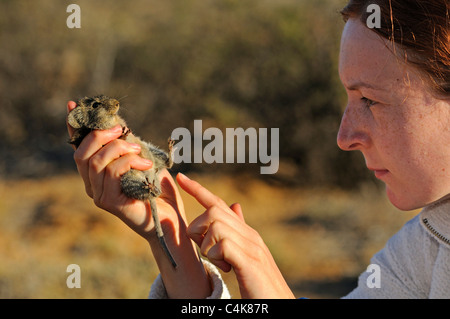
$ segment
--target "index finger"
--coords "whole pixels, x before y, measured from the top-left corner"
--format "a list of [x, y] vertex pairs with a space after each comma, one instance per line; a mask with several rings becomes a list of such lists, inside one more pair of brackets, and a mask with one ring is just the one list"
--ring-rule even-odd
[[207, 209], [213, 206], [218, 206], [222, 208], [226, 211], [229, 209], [228, 205], [219, 197], [212, 193], [207, 189], [197, 182], [188, 178], [188, 177], [181, 173], [177, 173], [177, 180], [181, 188], [196, 199], [203, 207]]

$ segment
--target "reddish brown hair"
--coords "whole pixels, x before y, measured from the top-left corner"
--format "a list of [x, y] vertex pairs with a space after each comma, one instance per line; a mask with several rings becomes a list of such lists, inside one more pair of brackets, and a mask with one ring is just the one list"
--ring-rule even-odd
[[351, 0], [341, 12], [345, 22], [350, 18], [359, 18], [365, 25], [372, 11], [367, 12], [367, 5], [376, 4], [380, 7], [381, 15], [381, 27], [372, 30], [385, 38], [400, 45], [405, 56], [406, 61], [415, 66], [428, 77], [433, 88], [441, 95], [450, 97], [450, 20], [449, 16], [450, 6], [449, 0]]

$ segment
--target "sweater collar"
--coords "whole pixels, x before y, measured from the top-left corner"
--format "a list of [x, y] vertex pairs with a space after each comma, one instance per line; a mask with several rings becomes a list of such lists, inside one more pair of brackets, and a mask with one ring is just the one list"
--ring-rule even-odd
[[446, 196], [446, 197], [436, 202], [425, 207], [420, 214], [421, 223], [425, 230], [440, 242], [442, 242], [450, 246], [450, 196]]

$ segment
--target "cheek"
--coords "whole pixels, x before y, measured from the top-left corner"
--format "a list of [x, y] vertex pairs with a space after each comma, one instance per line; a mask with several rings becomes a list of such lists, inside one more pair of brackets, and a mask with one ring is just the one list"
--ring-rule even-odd
[[399, 188], [409, 189], [410, 191], [415, 190], [416, 186], [424, 183], [429, 179], [430, 171], [429, 171], [431, 159], [428, 157], [431, 155], [428, 150], [428, 146], [424, 143], [414, 134], [403, 131], [401, 132], [394, 132], [386, 135], [380, 148], [382, 149], [382, 159], [387, 168], [393, 175], [396, 187]]
[[381, 125], [377, 125], [377, 129], [372, 133], [372, 138], [375, 148], [381, 162], [380, 165], [386, 165], [385, 169], [393, 170], [397, 166], [401, 167], [404, 166], [404, 160], [409, 156], [411, 156], [411, 136], [400, 129], [400, 125], [392, 121], [388, 121]]
[[392, 175], [390, 179], [386, 182], [387, 194], [391, 202], [400, 209], [407, 210], [422, 207], [450, 193], [450, 150], [444, 140], [439, 138], [442, 134], [438, 135], [431, 129], [429, 130], [418, 130], [414, 133], [410, 132], [404, 132], [395, 139], [388, 140], [384, 146], [384, 150], [383, 154], [385, 162]]
[[416, 112], [406, 105], [399, 105], [392, 108], [386, 108], [379, 112], [376, 117], [376, 130], [374, 136], [374, 141], [377, 145], [377, 148], [386, 163], [390, 165], [392, 170], [396, 169], [401, 172], [407, 170], [412, 176], [416, 172], [421, 171], [421, 166], [428, 165], [429, 161], [427, 157], [432, 155], [435, 144], [435, 139], [439, 134], [435, 119], [431, 120]]
[[383, 127], [379, 126], [377, 132], [373, 137], [374, 144], [376, 147], [378, 165], [390, 171], [389, 177], [383, 180], [386, 185], [386, 192], [389, 199], [393, 205], [402, 210], [409, 210], [417, 204], [416, 200], [417, 194], [420, 190], [420, 184], [423, 178], [425, 172], [421, 166], [422, 162], [418, 157], [416, 152], [421, 152], [416, 148], [417, 144], [416, 137], [405, 129], [405, 126], [394, 122], [388, 122]]

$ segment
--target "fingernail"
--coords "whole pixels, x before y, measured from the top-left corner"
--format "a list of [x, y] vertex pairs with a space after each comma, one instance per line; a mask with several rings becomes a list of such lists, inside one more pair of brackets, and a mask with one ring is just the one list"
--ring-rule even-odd
[[119, 125], [116, 126], [109, 130], [113, 133], [123, 132], [122, 131], [122, 127]]
[[143, 164], [148, 166], [152, 166], [153, 162], [150, 160], [143, 158], [142, 159]]
[[180, 172], [181, 173], [178, 173], [181, 177], [187, 180], [190, 180], [190, 178], [185, 175], [184, 174]]
[[140, 151], [141, 150], [141, 146], [138, 144], [132, 143], [128, 144], [130, 145], [130, 147], [137, 151]]

